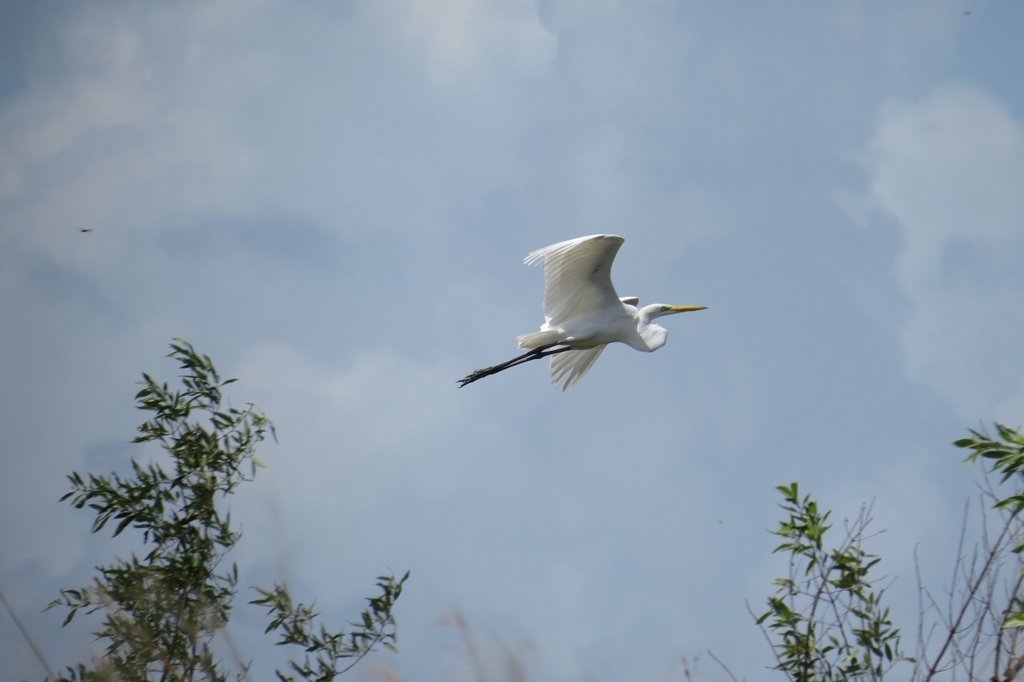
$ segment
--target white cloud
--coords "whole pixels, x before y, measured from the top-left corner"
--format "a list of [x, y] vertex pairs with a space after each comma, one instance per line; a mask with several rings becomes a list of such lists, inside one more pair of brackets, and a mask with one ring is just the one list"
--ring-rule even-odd
[[882, 208], [894, 214], [904, 230], [908, 243], [900, 264], [900, 275], [910, 291], [925, 285], [936, 276], [942, 249], [958, 236], [976, 242], [993, 243], [1021, 231], [1024, 208], [1024, 135], [1003, 104], [980, 90], [960, 85], [947, 85], [936, 90], [922, 104], [892, 103], [886, 108], [881, 125], [871, 147], [872, 194]]
[[1003, 104], [978, 88], [952, 84], [939, 87], [921, 103], [889, 103], [870, 148], [871, 198], [875, 206], [895, 218], [904, 236], [905, 247], [897, 265], [900, 282], [916, 308], [902, 332], [911, 374], [939, 390], [968, 418], [991, 418], [1024, 408], [1024, 352], [1017, 341], [1024, 330], [1024, 280], [1015, 272], [1024, 248], [1024, 133]]
[[275, 471], [295, 483], [294, 500], [316, 495], [326, 506], [334, 506], [342, 499], [352, 506], [367, 502], [398, 487], [412, 486], [427, 497], [443, 494], [457, 477], [450, 474], [459, 467], [444, 466], [435, 458], [426, 457], [422, 443], [449, 431], [461, 418], [456, 392], [452, 388], [453, 370], [426, 366], [384, 348], [355, 353], [348, 368], [342, 371], [323, 370], [287, 344], [267, 343], [254, 348], [245, 355], [237, 374], [245, 378], [245, 394], [269, 414], [277, 426], [282, 445], [268, 454], [276, 460]]
[[487, 78], [489, 70], [495, 66], [525, 70], [540, 68], [552, 60], [557, 50], [557, 37], [540, 22], [536, 0], [392, 0], [388, 2], [374, 2], [372, 7], [388, 24], [396, 24], [407, 42], [425, 55], [431, 76], [436, 83], [445, 85], [464, 84], [479, 86]]
[[[26, 87], [0, 103], [0, 238], [17, 242], [20, 249], [95, 273], [108, 268], [153, 234], [214, 219], [243, 220], [272, 207], [293, 206], [332, 226], [347, 212], [346, 230], [390, 220], [379, 216], [394, 208], [359, 203], [382, 183], [394, 183], [396, 166], [404, 173], [417, 153], [429, 154], [433, 165], [438, 157], [428, 138], [418, 135], [411, 145], [395, 137], [390, 123], [361, 113], [368, 101], [384, 107], [390, 95], [362, 77], [384, 60], [399, 58], [428, 69], [412, 77], [451, 84], [478, 84], [505, 72], [528, 73], [551, 62], [558, 40], [540, 23], [535, 2], [458, 0], [436, 3], [399, 0], [369, 5], [360, 13], [339, 13], [329, 8], [303, 6], [293, 11], [279, 0], [245, 3], [232, 0], [184, 3], [171, 12], [146, 2], [126, 6], [85, 5], [54, 34], [26, 74]], [[416, 195], [401, 204], [435, 201], [441, 191], [418, 175], [400, 188]], [[278, 36], [313, 35], [301, 50]], [[74, 238], [78, 228], [94, 229], [100, 238]], [[388, 44], [396, 41], [411, 48], [404, 53]]]
[[[119, 256], [130, 233], [172, 223], [199, 210], [236, 210], [245, 204], [244, 183], [259, 167], [258, 155], [233, 132], [230, 113], [239, 92], [262, 80], [266, 61], [252, 44], [245, 54], [211, 58], [245, 23], [246, 12], [216, 21], [217, 7], [237, 2], [222, 0], [173, 16], [157, 11], [120, 11], [99, 5], [83, 8], [80, 17], [61, 29], [54, 59], [66, 68], [57, 74], [41, 67], [29, 71], [27, 87], [0, 107], [0, 201], [4, 214], [4, 233], [19, 235], [28, 244], [60, 262], [101, 269]], [[104, 236], [102, 249], [93, 240], [69, 239], [78, 228], [92, 228]]]
[[[809, 241], [802, 230], [820, 220], [818, 189], [832, 184], [837, 156], [855, 144], [879, 92], [903, 92], [890, 61], [931, 67], [928, 27], [964, 23], [951, 1], [871, 8], [849, 1], [849, 28], [821, 20], [840, 10], [777, 5], [754, 13], [714, 3], [504, 0], [370, 0], [362, 3], [284, 2], [280, 0], [112, 0], [72, 4], [74, 16], [55, 17], [0, 102], [0, 283], [3, 290], [7, 447], [3, 565], [58, 572], [110, 558], [108, 538], [86, 539], [89, 515], [56, 504], [69, 470], [121, 471], [137, 414], [130, 407], [132, 383], [174, 335], [191, 339], [241, 382], [229, 394], [256, 403], [276, 421], [282, 443], [259, 449], [268, 467], [230, 503], [246, 533], [237, 557], [256, 573], [295, 571], [295, 590], [345, 617], [383, 567], [415, 570], [403, 613], [402, 676], [424, 678], [437, 651], [420, 635], [454, 601], [479, 614], [507, 614], [547, 652], [559, 677], [577, 677], [579, 660], [613, 678], [639, 678], [664, 659], [713, 644], [740, 666], [765, 662], [735, 586], [763, 595], [771, 581], [746, 571], [753, 547], [767, 548], [763, 472], [841, 480], [854, 446], [822, 457], [805, 422], [858, 430], [848, 416], [870, 400], [908, 412], [902, 377], [879, 378], [843, 350], [891, 332], [835, 326], [819, 313], [846, 305], [836, 283], [857, 269], [846, 252], [821, 270], [806, 267], [850, 245], [837, 231]], [[901, 271], [917, 311], [905, 334], [916, 373], [953, 397], [980, 391], [976, 376], [1007, 378], [1000, 409], [1021, 393], [997, 364], [1014, 357], [1012, 319], [1022, 292], [1011, 274], [1016, 236], [1000, 212], [977, 234], [929, 217], [960, 173], [930, 158], [958, 129], [940, 117], [934, 142], [911, 145], [928, 131], [929, 101], [887, 109], [872, 161], [875, 203], [898, 218], [909, 243]], [[501, 360], [515, 335], [533, 326], [544, 278], [516, 263], [532, 247], [597, 230], [623, 231], [631, 246], [616, 267], [623, 293], [662, 297], [696, 286], [719, 313], [675, 331], [670, 348], [649, 359], [614, 351], [588, 390], [565, 396], [547, 387], [539, 364], [460, 392], [453, 380], [479, 364]], [[969, 90], [966, 118], [990, 115], [978, 134], [996, 137], [976, 167], [985, 173], [1019, 127], [988, 96]], [[977, 259], [994, 280], [990, 295], [963, 281], [957, 252]], [[984, 326], [950, 323], [946, 302], [991, 310]], [[877, 427], [889, 444], [921, 432], [912, 418]], [[982, 211], [1007, 197], [965, 172]], [[792, 317], [744, 315], [760, 300], [786, 300]], [[356, 322], [381, 325], [373, 336], [352, 336]], [[242, 650], [266, 658], [255, 631]], [[674, 425], [671, 434], [637, 439], [659, 425]], [[848, 481], [848, 498], [871, 497]], [[655, 621], [658, 638], [635, 634]], [[664, 569], [683, 579], [650, 579]], [[827, 362], [812, 355], [836, 345]]]

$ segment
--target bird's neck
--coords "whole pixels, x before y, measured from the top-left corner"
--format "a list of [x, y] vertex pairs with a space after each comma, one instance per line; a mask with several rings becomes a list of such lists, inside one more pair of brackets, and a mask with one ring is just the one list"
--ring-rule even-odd
[[638, 332], [647, 347], [646, 350], [652, 352], [664, 346], [667, 340], [668, 332], [665, 328], [653, 323], [638, 327]]
[[637, 331], [644, 344], [648, 352], [652, 352], [664, 346], [667, 340], [668, 330], [653, 322], [654, 318], [660, 316], [654, 313], [661, 311], [653, 306], [648, 306], [640, 310], [637, 317]]

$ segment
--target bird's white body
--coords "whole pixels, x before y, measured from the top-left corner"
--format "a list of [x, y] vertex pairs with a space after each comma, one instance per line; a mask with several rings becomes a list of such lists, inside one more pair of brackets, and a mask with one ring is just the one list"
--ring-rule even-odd
[[638, 309], [639, 300], [634, 297], [620, 298], [615, 291], [610, 275], [612, 263], [625, 239], [614, 235], [592, 235], [555, 244], [529, 254], [525, 260], [527, 264], [544, 263], [546, 286], [544, 306], [545, 322], [538, 332], [518, 336], [519, 348], [535, 349], [557, 344], [571, 349], [550, 356], [551, 381], [568, 391], [585, 375], [608, 343], [621, 342], [639, 351], [652, 352], [666, 344], [668, 331], [653, 322], [654, 318], [673, 313], [703, 309], [703, 306], [669, 306], [655, 303]]

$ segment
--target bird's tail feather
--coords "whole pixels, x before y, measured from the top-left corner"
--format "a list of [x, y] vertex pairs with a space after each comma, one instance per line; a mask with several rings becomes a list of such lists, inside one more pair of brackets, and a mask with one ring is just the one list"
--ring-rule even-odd
[[564, 332], [559, 329], [552, 329], [521, 335], [517, 337], [518, 347], [523, 349], [538, 348], [560, 342], [565, 336]]

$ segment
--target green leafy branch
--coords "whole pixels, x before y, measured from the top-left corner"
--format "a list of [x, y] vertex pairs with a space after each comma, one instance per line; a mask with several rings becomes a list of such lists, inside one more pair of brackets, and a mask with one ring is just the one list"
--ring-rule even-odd
[[892, 665], [906, 658], [900, 650], [900, 632], [892, 626], [888, 609], [881, 605], [884, 589], [875, 589], [867, 575], [881, 559], [864, 551], [861, 546], [870, 518], [867, 509], [847, 528], [847, 535], [839, 546], [830, 550], [825, 547], [825, 533], [832, 528], [828, 521], [831, 511], [822, 512], [809, 494], [800, 498], [798, 484], [794, 482], [791, 486], [778, 486], [786, 502], [780, 505], [790, 516], [773, 533], [786, 539], [773, 551], [790, 553], [790, 568], [788, 577], [776, 579], [777, 593], [768, 599], [769, 610], [755, 618], [772, 646], [777, 662], [775, 669], [783, 671], [795, 682], [867, 679], [880, 680]]
[[145, 374], [136, 398], [137, 408], [153, 414], [140, 428], [134, 443], [157, 442], [171, 460], [170, 470], [157, 461], [144, 465], [132, 460], [133, 477], [70, 474], [71, 491], [62, 498], [78, 509], [87, 507], [97, 514], [91, 530], [97, 532], [116, 521], [115, 536], [130, 527], [140, 531], [149, 551], [142, 560], [136, 556], [102, 567], [92, 585], [64, 591], [48, 608], [62, 605], [68, 608], [65, 626], [81, 611], [107, 613], [96, 637], [110, 641], [102, 669], [68, 668], [68, 679], [102, 679], [108, 674], [121, 679], [146, 680], [154, 676], [161, 680], [225, 679], [209, 650], [213, 633], [227, 622], [238, 578], [236, 565], [218, 573], [221, 557], [237, 543], [241, 534], [231, 529], [230, 514], [219, 510], [218, 501], [256, 473], [255, 447], [273, 427], [270, 421], [250, 404], [244, 411], [223, 405], [223, 387], [235, 380], [222, 380], [208, 356], [198, 354], [188, 342], [175, 339], [170, 356], [181, 365], [184, 390], [174, 390]]
[[[170, 467], [155, 461], [144, 465], [132, 460], [132, 477], [70, 474], [71, 491], [62, 498], [77, 508], [90, 508], [96, 515], [92, 528], [95, 533], [113, 523], [115, 536], [130, 528], [140, 531], [148, 553], [98, 568], [99, 574], [87, 587], [65, 590], [47, 607], [66, 606], [65, 626], [81, 611], [106, 615], [96, 637], [107, 641], [106, 655], [92, 666], [68, 667], [64, 682], [99, 682], [109, 680], [140, 682], [222, 682], [228, 679], [210, 648], [215, 633], [227, 624], [238, 581], [237, 565], [220, 571], [221, 562], [242, 536], [231, 528], [231, 514], [222, 507], [222, 500], [242, 483], [251, 480], [260, 464], [254, 449], [275, 427], [251, 404], [241, 411], [224, 404], [223, 387], [235, 380], [222, 380], [210, 359], [179, 338], [172, 343], [170, 356], [179, 362], [184, 389], [174, 390], [145, 374], [136, 398], [137, 408], [151, 413], [133, 443], [156, 442], [170, 459]], [[383, 595], [372, 598], [358, 628], [347, 635], [312, 628], [318, 614], [301, 604], [293, 608], [286, 588], [281, 584], [255, 602], [268, 606], [275, 618], [268, 630], [282, 629], [284, 643], [300, 644], [317, 657], [293, 668], [307, 679], [329, 680], [346, 671], [379, 644], [394, 649], [396, 624], [391, 611], [409, 573], [399, 581], [390, 576], [378, 579]], [[247, 674], [247, 666], [239, 659], [239, 680]], [[349, 665], [339, 670], [338, 660], [353, 659]]]
[[[355, 629], [349, 633], [329, 631], [322, 623], [317, 630], [314, 622], [320, 614], [304, 604], [293, 604], [290, 594], [285, 586], [276, 584], [272, 590], [255, 587], [264, 597], [249, 602], [266, 607], [272, 620], [265, 632], [280, 631], [278, 645], [295, 644], [305, 648], [306, 656], [302, 662], [290, 661], [291, 668], [305, 680], [313, 682], [329, 682], [352, 667], [380, 644], [395, 652], [396, 624], [392, 612], [393, 606], [410, 574], [406, 573], [400, 580], [391, 575], [378, 577], [377, 585], [383, 593], [367, 600], [370, 606], [362, 612], [360, 620], [351, 624]], [[295, 682], [295, 678], [277, 670], [277, 675], [281, 682]]]
[[[973, 463], [980, 459], [994, 460], [988, 473], [999, 473], [1001, 477], [1000, 484], [1019, 474], [1024, 481], [1024, 434], [996, 422], [997, 438], [992, 438], [984, 431], [970, 430], [973, 437], [960, 439], [953, 443], [958, 447], [972, 450], [965, 460]], [[1005, 509], [1015, 516], [1024, 510], [1024, 490], [998, 500], [994, 506], [995, 509]], [[1024, 544], [1018, 544], [1013, 550], [1018, 553], [1024, 551]]]

